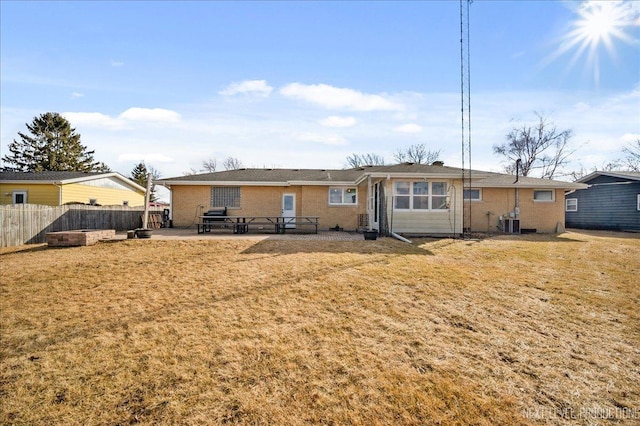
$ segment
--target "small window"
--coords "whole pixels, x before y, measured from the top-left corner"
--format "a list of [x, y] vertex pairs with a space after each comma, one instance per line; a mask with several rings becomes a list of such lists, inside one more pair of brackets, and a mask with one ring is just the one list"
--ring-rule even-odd
[[577, 212], [578, 210], [578, 199], [574, 198], [569, 198], [565, 200], [565, 211], [568, 212]]
[[357, 205], [357, 188], [353, 187], [345, 188], [339, 188], [333, 187], [329, 189], [329, 205]]
[[552, 190], [534, 190], [533, 193], [533, 197], [534, 201], [542, 201], [547, 202], [554, 201], [554, 191]]
[[471, 200], [472, 201], [481, 201], [482, 197], [481, 189], [475, 189], [471, 188], [473, 189], [465, 189], [463, 192], [463, 197], [465, 201]]
[[13, 204], [26, 204], [27, 202], [27, 192], [25, 191], [14, 191], [13, 194]]
[[637, 210], [640, 211], [640, 194], [637, 194]]

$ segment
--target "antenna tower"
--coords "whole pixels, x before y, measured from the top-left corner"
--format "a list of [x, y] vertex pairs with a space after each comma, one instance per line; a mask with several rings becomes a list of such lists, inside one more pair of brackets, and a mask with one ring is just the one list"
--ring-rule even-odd
[[463, 219], [462, 223], [463, 231], [463, 238], [467, 239], [471, 237], [471, 130], [471, 105], [470, 82], [470, 35], [469, 14], [470, 6], [473, 0], [460, 0], [460, 16], [461, 68], [461, 112], [462, 118], [461, 122], [462, 136], [461, 140], [462, 144], [462, 168], [463, 194]]

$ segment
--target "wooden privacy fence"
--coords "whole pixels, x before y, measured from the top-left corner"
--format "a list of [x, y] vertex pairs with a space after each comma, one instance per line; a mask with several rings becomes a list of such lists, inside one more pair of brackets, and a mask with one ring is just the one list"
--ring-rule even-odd
[[[0, 247], [5, 247], [46, 242], [46, 233], [51, 232], [84, 229], [113, 229], [121, 231], [139, 228], [141, 224], [141, 216], [145, 213], [143, 208], [132, 208], [120, 206], [110, 206], [104, 207], [80, 205], [50, 206], [23, 204], [0, 206]], [[158, 213], [163, 211], [154, 210], [149, 213]]]

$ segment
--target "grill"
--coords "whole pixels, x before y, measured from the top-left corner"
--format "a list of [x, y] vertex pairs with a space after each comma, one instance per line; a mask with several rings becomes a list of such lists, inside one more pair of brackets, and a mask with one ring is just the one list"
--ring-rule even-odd
[[203, 223], [223, 222], [224, 220], [223, 216], [227, 216], [227, 207], [217, 209], [212, 209], [208, 211], [203, 214]]

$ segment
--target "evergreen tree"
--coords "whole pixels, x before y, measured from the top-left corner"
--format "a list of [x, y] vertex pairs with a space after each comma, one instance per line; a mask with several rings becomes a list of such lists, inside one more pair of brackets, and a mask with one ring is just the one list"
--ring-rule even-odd
[[[151, 173], [152, 177], [152, 181], [160, 178], [160, 173], [152, 167], [147, 168], [146, 164], [142, 161], [135, 166], [131, 173], [131, 179], [137, 184], [145, 188], [147, 187], [148, 174]], [[155, 186], [152, 182], [150, 193], [150, 201], [153, 202], [157, 201], [157, 198]]]
[[26, 124], [29, 133], [17, 132], [21, 140], [15, 140], [8, 146], [10, 154], [3, 157], [3, 163], [10, 165], [3, 168], [7, 171], [37, 172], [44, 171], [82, 171], [87, 172], [108, 170], [107, 166], [103, 163], [96, 162], [93, 157], [94, 151], [87, 151], [86, 146], [82, 145], [80, 139], [81, 137], [65, 118], [59, 114], [49, 112], [34, 118], [32, 124]]

